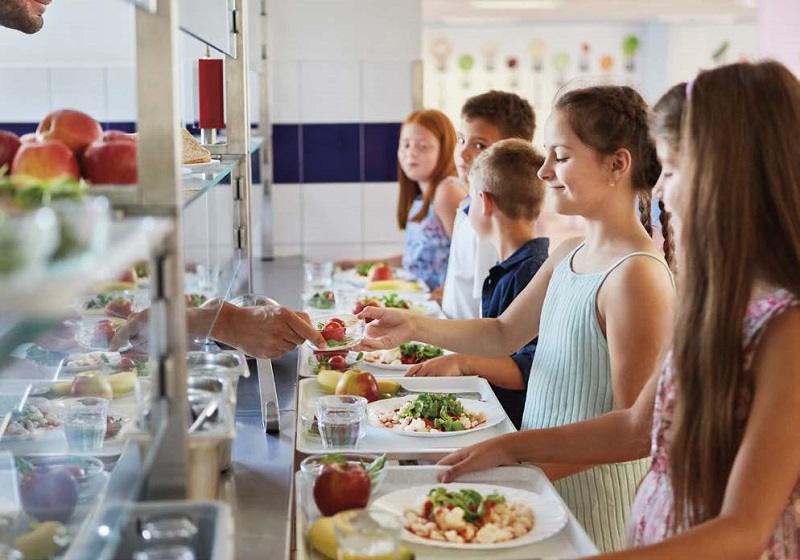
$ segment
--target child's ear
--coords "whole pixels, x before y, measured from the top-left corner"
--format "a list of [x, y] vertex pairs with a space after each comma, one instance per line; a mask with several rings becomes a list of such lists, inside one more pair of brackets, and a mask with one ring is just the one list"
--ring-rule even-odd
[[478, 192], [482, 202], [482, 214], [486, 216], [492, 214], [495, 208], [495, 204], [491, 194], [485, 191]]
[[609, 167], [609, 171], [611, 176], [611, 180], [615, 183], [624, 175], [629, 171], [632, 165], [632, 158], [629, 150], [622, 148], [610, 156]]

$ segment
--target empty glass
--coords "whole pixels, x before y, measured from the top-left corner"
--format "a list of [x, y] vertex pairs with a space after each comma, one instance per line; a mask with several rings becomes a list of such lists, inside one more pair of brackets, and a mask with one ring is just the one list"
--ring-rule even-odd
[[366, 429], [366, 411], [368, 400], [363, 397], [351, 395], [328, 395], [316, 399], [318, 425], [324, 448], [354, 448]]
[[305, 278], [308, 289], [315, 290], [324, 290], [330, 288], [332, 282], [334, 267], [333, 262], [316, 262], [310, 261], [304, 263]]

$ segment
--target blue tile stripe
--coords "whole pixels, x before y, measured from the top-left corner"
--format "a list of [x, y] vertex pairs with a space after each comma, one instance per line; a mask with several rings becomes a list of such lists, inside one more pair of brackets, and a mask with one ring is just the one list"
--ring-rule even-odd
[[397, 180], [397, 150], [401, 123], [356, 123], [324, 124], [273, 124], [273, 177], [275, 183], [314, 183], [393, 182]]

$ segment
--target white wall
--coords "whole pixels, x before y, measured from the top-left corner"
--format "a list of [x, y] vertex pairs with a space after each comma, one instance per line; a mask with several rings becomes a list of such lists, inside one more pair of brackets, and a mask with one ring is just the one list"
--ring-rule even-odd
[[[272, 122], [281, 125], [352, 123], [399, 123], [412, 109], [412, 64], [420, 59], [421, 17], [419, 0], [297, 0], [291, 1], [271, 0], [269, 5], [270, 111]], [[393, 181], [385, 183], [279, 183], [272, 186], [274, 224], [273, 237], [276, 256], [300, 254], [310, 259], [374, 258], [402, 253], [403, 235], [394, 221], [398, 185]]]

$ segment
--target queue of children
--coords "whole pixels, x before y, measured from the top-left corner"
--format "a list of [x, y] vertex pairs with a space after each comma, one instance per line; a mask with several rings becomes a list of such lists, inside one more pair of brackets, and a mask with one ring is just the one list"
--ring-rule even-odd
[[[800, 125], [800, 85], [795, 75], [776, 62], [734, 64], [701, 73], [695, 80], [670, 89], [649, 114], [643, 99], [628, 87], [602, 86], [567, 91], [558, 97], [545, 127], [545, 160], [538, 173], [557, 212], [584, 217], [587, 236], [557, 246], [523, 290], [498, 316], [469, 320], [442, 320], [371, 307], [360, 314], [371, 319], [364, 348], [390, 348], [413, 338], [465, 353], [444, 357], [411, 370], [410, 375], [480, 374], [498, 385], [527, 390], [521, 431], [465, 448], [443, 459], [443, 481], [502, 464], [532, 462], [543, 468], [600, 549], [613, 558], [799, 558], [800, 552], [800, 448], [795, 443], [800, 424]], [[495, 191], [487, 174], [510, 186], [509, 171], [501, 171], [495, 158], [514, 142], [505, 142], [476, 159], [470, 179], [470, 222], [478, 235], [490, 240], [505, 263], [514, 244], [494, 220], [505, 213], [502, 190]], [[666, 262], [650, 238], [650, 196], [658, 196]], [[528, 378], [509, 356], [539, 336]], [[668, 263], [679, 273], [674, 283]]]

